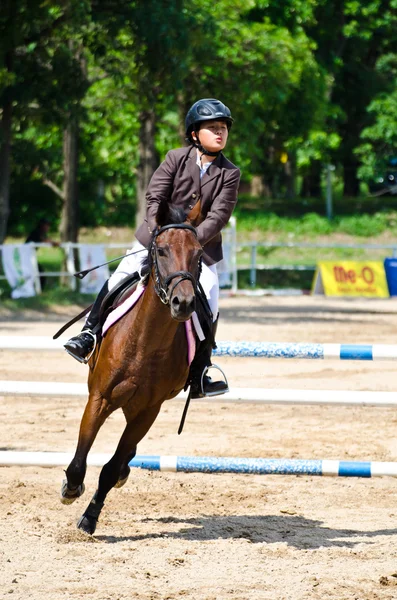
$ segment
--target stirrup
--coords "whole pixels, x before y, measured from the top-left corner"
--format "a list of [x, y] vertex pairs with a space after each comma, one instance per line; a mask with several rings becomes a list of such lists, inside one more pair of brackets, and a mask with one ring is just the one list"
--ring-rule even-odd
[[94, 341], [94, 345], [92, 351], [88, 354], [89, 355], [82, 360], [83, 364], [87, 364], [94, 353], [97, 345], [97, 335], [88, 330], [84, 331], [89, 334], [93, 337]]
[[[200, 386], [201, 390], [200, 390], [203, 397], [211, 397], [219, 395], [222, 395], [228, 392], [229, 392], [228, 380], [224, 372], [219, 366], [215, 364], [211, 364], [210, 366], [206, 366], [202, 373], [201, 378]], [[204, 390], [204, 378], [207, 374], [209, 370], [209, 369], [214, 368], [220, 371], [224, 379], [224, 381], [227, 387], [227, 389], [222, 390], [214, 392], [205, 393]]]
[[65, 351], [74, 358], [74, 359], [83, 364], [87, 364], [94, 353], [97, 345], [97, 336], [89, 330], [83, 330], [83, 331], [79, 333], [83, 333], [83, 332], [92, 336], [94, 340], [94, 344], [93, 348], [86, 357], [82, 358], [78, 356], [77, 356], [71, 352], [65, 347]]

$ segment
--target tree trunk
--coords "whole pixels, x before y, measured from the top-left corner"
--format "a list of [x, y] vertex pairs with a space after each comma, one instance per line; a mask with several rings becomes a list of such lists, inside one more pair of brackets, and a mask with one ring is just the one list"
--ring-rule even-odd
[[185, 123], [185, 119], [188, 111], [190, 107], [190, 103], [186, 103], [186, 92], [179, 92], [177, 95], [177, 103], [179, 119], [178, 120], [178, 133], [180, 138], [181, 146], [184, 146], [188, 144], [186, 141]]
[[0, 126], [0, 244], [3, 244], [7, 231], [7, 225], [10, 212], [10, 206], [9, 202], [10, 192], [10, 175], [11, 153], [11, 134], [12, 112], [12, 104], [10, 99], [3, 104], [2, 111], [2, 116]]
[[344, 161], [343, 166], [343, 177], [344, 183], [343, 192], [343, 196], [350, 197], [358, 197], [360, 189], [360, 184], [357, 175], [358, 163], [352, 158]]
[[301, 191], [300, 196], [304, 198], [320, 198], [322, 194], [321, 193], [321, 165], [320, 161], [312, 161], [309, 166], [309, 170], [303, 179]]
[[136, 228], [140, 225], [145, 217], [146, 213], [146, 191], [151, 178], [159, 163], [159, 158], [155, 146], [156, 119], [154, 111], [143, 111], [140, 116], [139, 149], [139, 162], [137, 172], [137, 199]]
[[[253, 175], [251, 180], [249, 192], [251, 196], [255, 198], [264, 197], [264, 196], [268, 197], [270, 194], [268, 188], [266, 188], [263, 179], [262, 175]], [[242, 193], [241, 186], [240, 187], [240, 193]]]
[[72, 117], [67, 127], [64, 131], [63, 142], [63, 166], [64, 172], [63, 195], [64, 199], [60, 229], [61, 241], [77, 243], [79, 224], [79, 205], [77, 175], [78, 175], [78, 142], [79, 132], [78, 121], [76, 117]]
[[285, 173], [287, 185], [286, 186], [286, 198], [289, 200], [293, 200], [296, 196], [296, 153], [291, 151], [289, 154], [289, 158], [285, 164]]

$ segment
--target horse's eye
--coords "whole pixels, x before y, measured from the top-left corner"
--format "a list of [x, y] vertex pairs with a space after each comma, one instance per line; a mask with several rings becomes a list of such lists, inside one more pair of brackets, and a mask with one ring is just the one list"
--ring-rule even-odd
[[164, 257], [166, 253], [165, 254], [165, 249], [161, 247], [159, 247], [157, 248], [158, 254], [160, 257]]

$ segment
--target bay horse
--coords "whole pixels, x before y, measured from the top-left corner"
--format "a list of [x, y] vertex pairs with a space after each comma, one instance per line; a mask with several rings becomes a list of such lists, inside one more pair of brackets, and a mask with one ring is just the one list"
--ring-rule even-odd
[[182, 210], [171, 207], [167, 202], [161, 202], [157, 215], [157, 228], [153, 235], [148, 256], [149, 277], [145, 291], [134, 307], [108, 330], [100, 345], [99, 350], [90, 360], [88, 382], [89, 397], [81, 422], [75, 455], [67, 469], [61, 492], [61, 503], [70, 504], [83, 493], [88, 454], [99, 430], [111, 413], [121, 408], [125, 416], [126, 425], [113, 456], [101, 470], [97, 489], [91, 501], [77, 524], [78, 528], [90, 534], [95, 532], [98, 519], [108, 493], [113, 487], [121, 487], [127, 480], [130, 470], [129, 463], [136, 454], [138, 444], [149, 430], [158, 415], [163, 402], [176, 396], [184, 387], [189, 374], [188, 349], [184, 322], [190, 318], [195, 308], [196, 293], [203, 250], [197, 239], [196, 231]]

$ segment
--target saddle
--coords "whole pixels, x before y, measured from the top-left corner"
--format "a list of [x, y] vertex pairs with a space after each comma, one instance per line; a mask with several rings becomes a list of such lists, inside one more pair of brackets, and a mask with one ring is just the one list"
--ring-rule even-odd
[[[140, 281], [145, 283], [145, 277], [141, 281], [137, 272], [132, 275], [127, 277], [115, 288], [106, 296], [101, 307], [98, 328], [93, 332], [103, 331], [104, 335], [112, 324], [107, 322], [108, 317], [116, 309], [133, 296], [137, 289], [137, 285]], [[199, 282], [196, 292], [196, 312], [201, 328], [206, 339], [215, 347], [215, 343], [212, 334], [212, 328], [213, 316], [203, 289]], [[125, 313], [121, 312], [116, 320], [122, 317], [133, 308], [134, 304], [125, 307]], [[196, 343], [198, 337], [196, 332]]]
[[101, 305], [98, 330], [100, 331], [110, 312], [116, 308], [132, 295], [141, 279], [138, 272], [134, 272], [133, 274], [127, 276], [106, 295]]
[[[141, 279], [137, 271], [132, 274], [127, 276], [106, 295], [101, 305], [98, 325], [93, 328], [93, 333], [97, 334], [102, 331], [103, 326], [110, 313], [119, 306], [132, 295]], [[213, 348], [216, 347], [212, 332], [212, 313], [202, 286], [198, 283], [196, 308], [196, 312], [206, 340], [209, 340]], [[86, 315], [92, 309], [92, 304], [65, 324], [52, 338], [56, 339], [72, 325]], [[98, 336], [97, 348], [99, 349], [102, 340], [102, 336]]]
[[[93, 333], [98, 333], [102, 328], [103, 324], [110, 312], [118, 306], [131, 295], [135, 291], [136, 287], [140, 280], [139, 272], [135, 272], [132, 274], [127, 276], [106, 295], [101, 305], [98, 325], [94, 328]], [[93, 304], [91, 304], [67, 323], [59, 330], [54, 334], [53, 339], [57, 339], [63, 333], [72, 325], [89, 313], [92, 308]]]
[[[137, 301], [144, 292], [145, 288], [138, 274], [134, 273], [126, 278], [106, 296], [101, 306], [98, 325], [91, 330], [97, 335], [96, 357], [103, 339], [114, 323], [121, 319], [134, 308]], [[196, 312], [205, 341], [200, 341], [199, 333], [195, 331], [195, 327], [187, 323], [185, 325], [188, 344], [188, 360], [190, 365], [198, 348], [204, 346], [216, 348], [212, 326], [212, 313], [202, 286], [199, 283], [196, 292]], [[191, 355], [191, 343], [188, 338], [192, 336], [195, 337], [193, 355]], [[138, 283], [141, 283], [141, 290], [138, 289]]]

